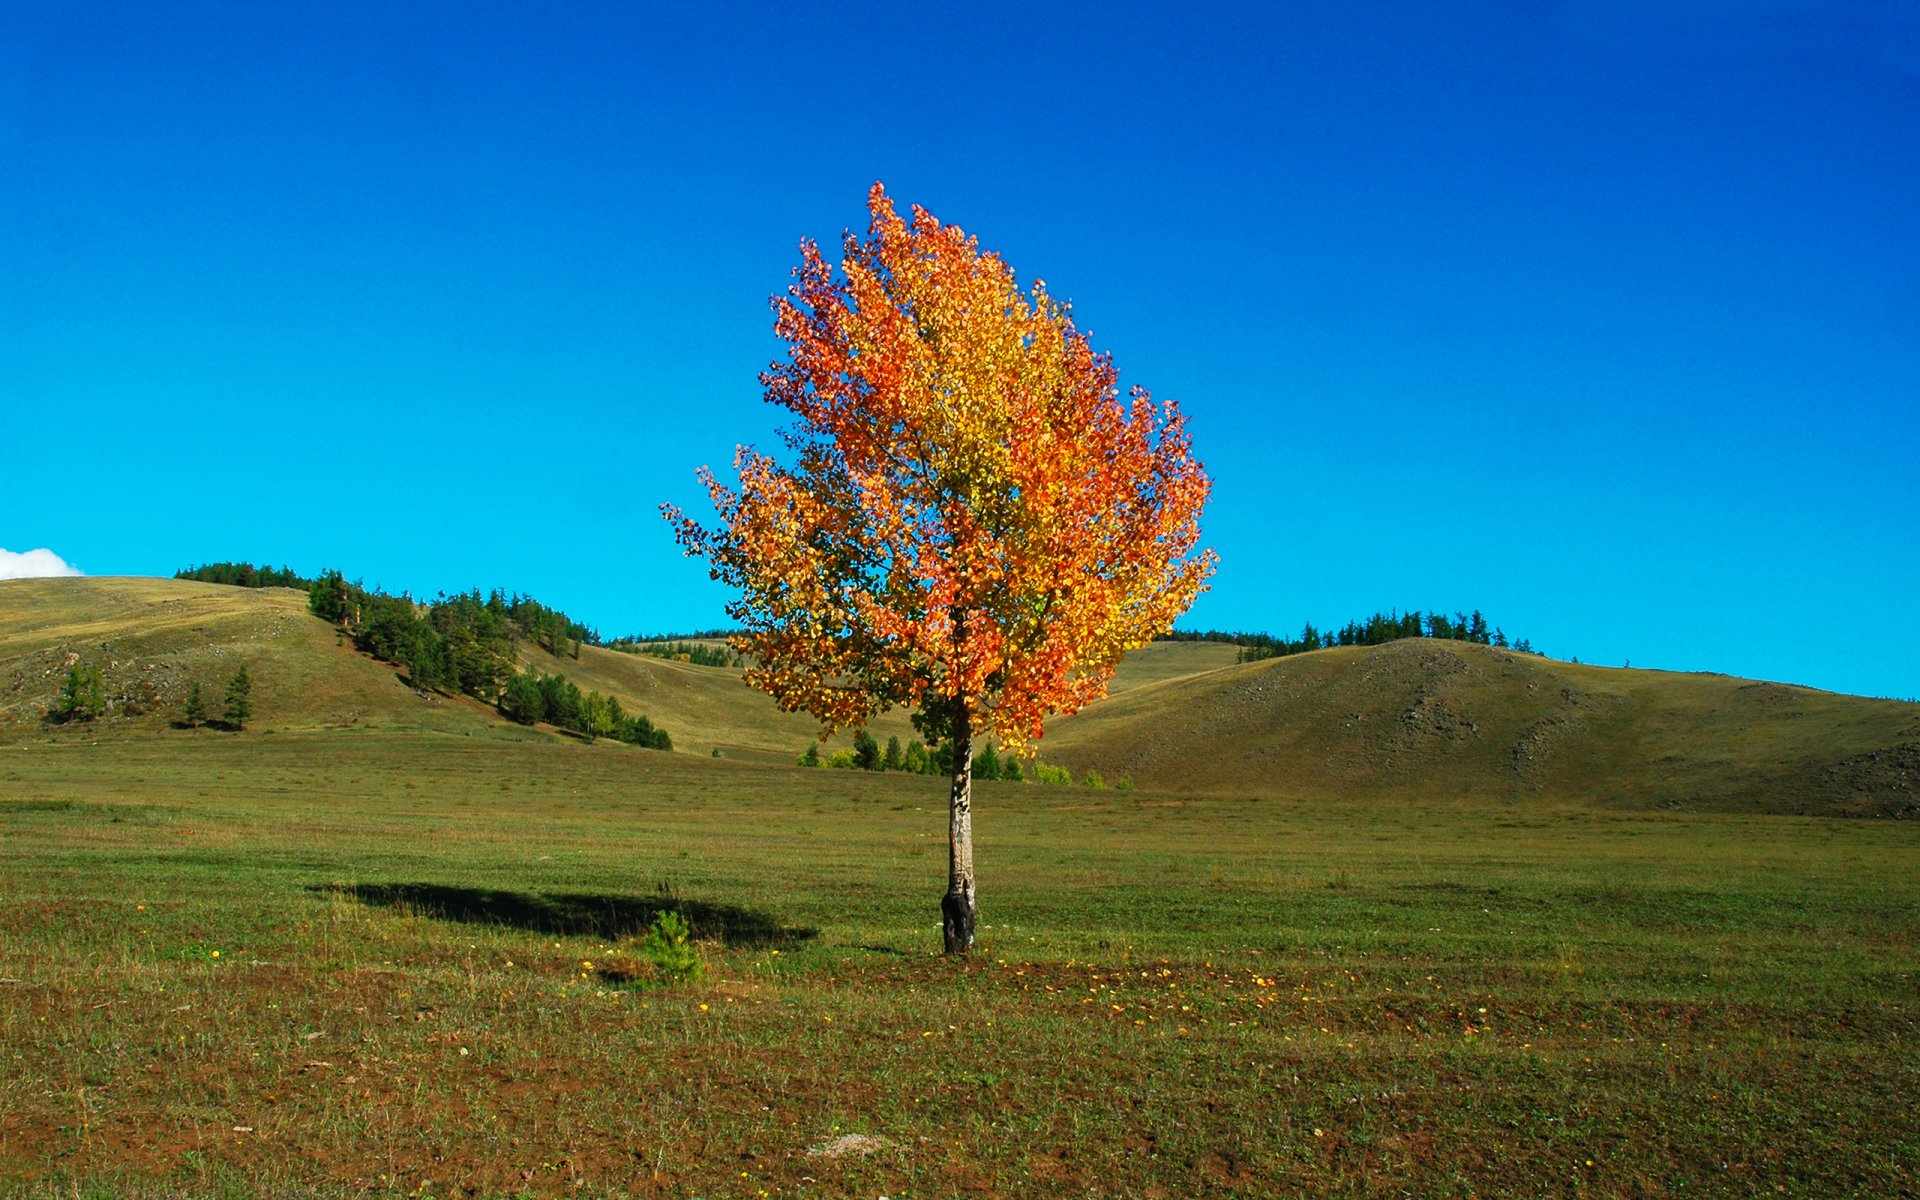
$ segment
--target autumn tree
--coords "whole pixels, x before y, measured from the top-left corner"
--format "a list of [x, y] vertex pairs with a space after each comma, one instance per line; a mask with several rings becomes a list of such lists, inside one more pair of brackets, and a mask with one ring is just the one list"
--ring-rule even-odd
[[785, 710], [811, 712], [827, 730], [860, 726], [896, 704], [913, 708], [916, 728], [950, 752], [949, 879], [942, 907], [946, 951], [971, 949], [977, 911], [972, 839], [971, 783], [974, 739], [989, 736], [1014, 753], [1026, 752], [1050, 713], [1070, 713], [1102, 695], [1120, 657], [1167, 629], [1203, 587], [1215, 557], [1198, 550], [1198, 517], [1210, 487], [1176, 406], [1135, 388], [1123, 398], [1110, 356], [1096, 351], [1041, 280], [1024, 290], [1010, 267], [963, 232], [917, 207], [904, 219], [876, 183], [866, 237], [847, 233], [838, 270], [808, 241], [788, 295], [774, 298], [775, 328], [788, 353], [761, 375], [767, 399], [793, 414], [779, 458], [742, 446], [736, 453], [737, 489], [700, 472], [719, 518], [710, 530], [669, 504], [662, 508], [689, 553], [707, 557], [713, 577], [738, 591], [727, 612], [741, 627], [732, 648], [747, 659], [746, 681], [770, 692]]

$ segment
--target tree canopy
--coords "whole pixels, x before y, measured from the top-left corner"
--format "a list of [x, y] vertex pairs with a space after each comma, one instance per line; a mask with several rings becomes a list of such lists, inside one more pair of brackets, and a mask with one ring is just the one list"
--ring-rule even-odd
[[868, 237], [847, 236], [838, 271], [808, 242], [788, 296], [775, 298], [776, 328], [789, 354], [761, 376], [768, 400], [792, 412], [784, 461], [744, 446], [737, 452], [738, 489], [700, 472], [720, 518], [712, 530], [664, 505], [687, 551], [708, 558], [714, 576], [741, 593], [727, 611], [743, 627], [734, 647], [748, 659], [747, 680], [832, 728], [854, 726], [895, 705], [913, 706], [924, 732], [947, 737], [957, 718], [1019, 751], [1041, 734], [1047, 714], [1073, 711], [1101, 695], [1120, 657], [1167, 629], [1203, 587], [1215, 558], [1195, 549], [1209, 481], [1192, 451], [1179, 408], [1135, 388], [1122, 400], [1111, 358], [1094, 350], [1041, 280], [1024, 293], [1010, 267], [963, 232], [917, 207], [903, 219], [878, 183], [870, 192]]

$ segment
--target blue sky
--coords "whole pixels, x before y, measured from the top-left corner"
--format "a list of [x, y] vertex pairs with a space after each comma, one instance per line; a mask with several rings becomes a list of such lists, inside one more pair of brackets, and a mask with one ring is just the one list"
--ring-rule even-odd
[[1920, 15], [1895, 4], [1064, 6], [48, 5], [0, 14], [0, 548], [48, 549], [90, 574], [166, 574], [190, 562], [249, 557], [426, 593], [475, 585], [523, 590], [614, 633], [719, 624], [722, 596], [674, 546], [656, 504], [699, 500], [692, 472], [775, 428], [754, 377], [777, 354], [766, 298], [784, 287], [802, 236], [834, 241], [877, 178], [1050, 283], [1132, 382], [1181, 400], [1217, 488], [1204, 526], [1223, 566], [1185, 625], [1294, 631], [1391, 606], [1480, 610], [1552, 653], [1593, 662], [1724, 672], [1880, 695], [1920, 696]]

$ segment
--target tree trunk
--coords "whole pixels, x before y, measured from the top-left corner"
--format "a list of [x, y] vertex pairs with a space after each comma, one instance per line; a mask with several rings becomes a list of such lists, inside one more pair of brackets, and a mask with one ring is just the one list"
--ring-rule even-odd
[[962, 703], [952, 731], [953, 772], [949, 817], [950, 864], [948, 887], [942, 903], [945, 954], [953, 955], [968, 953], [973, 946], [976, 910], [970, 798], [972, 759], [970, 716]]

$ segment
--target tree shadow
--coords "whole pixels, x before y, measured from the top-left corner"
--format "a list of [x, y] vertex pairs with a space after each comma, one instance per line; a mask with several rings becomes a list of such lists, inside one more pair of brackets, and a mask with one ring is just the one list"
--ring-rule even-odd
[[818, 936], [817, 928], [782, 925], [773, 915], [737, 906], [696, 900], [661, 891], [646, 897], [566, 893], [541, 895], [425, 883], [357, 884], [332, 883], [307, 885], [308, 892], [340, 895], [367, 905], [408, 909], [438, 919], [462, 923], [499, 925], [546, 934], [587, 935], [610, 939], [639, 934], [652, 927], [662, 912], [677, 911], [688, 921], [693, 937], [733, 947], [788, 947]]

